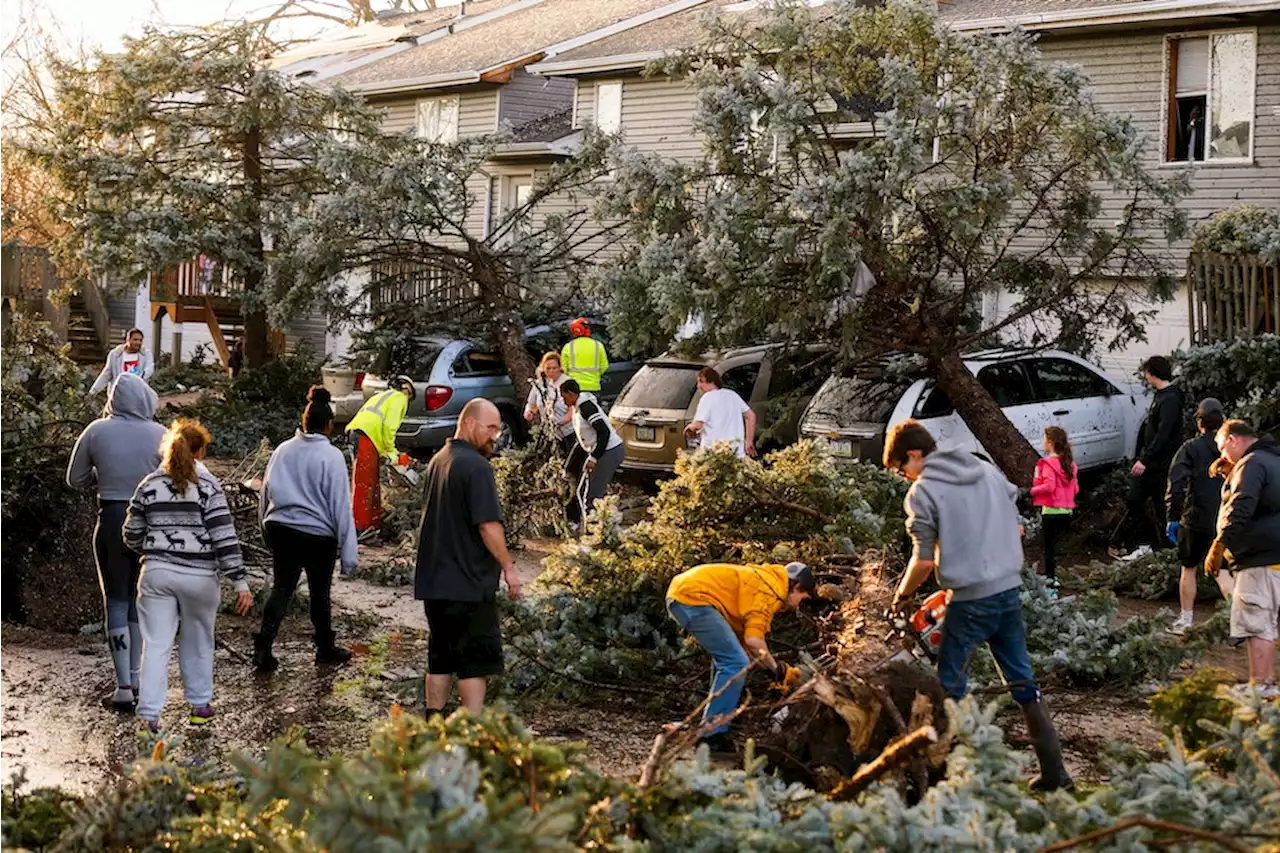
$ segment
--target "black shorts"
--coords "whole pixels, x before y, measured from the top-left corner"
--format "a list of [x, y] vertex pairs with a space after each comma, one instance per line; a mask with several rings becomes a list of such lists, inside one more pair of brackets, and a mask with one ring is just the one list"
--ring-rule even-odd
[[1208, 554], [1215, 537], [1214, 532], [1197, 530], [1183, 526], [1178, 529], [1176, 546], [1181, 566], [1195, 568], [1202, 566]]
[[424, 600], [424, 609], [429, 628], [428, 673], [433, 675], [454, 674], [460, 679], [496, 676], [503, 672], [503, 657], [498, 606], [496, 599], [480, 601]]

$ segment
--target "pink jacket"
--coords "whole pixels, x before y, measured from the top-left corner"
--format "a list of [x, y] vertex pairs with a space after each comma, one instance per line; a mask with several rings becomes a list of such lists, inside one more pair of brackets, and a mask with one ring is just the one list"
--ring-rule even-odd
[[1074, 509], [1076, 496], [1079, 490], [1078, 481], [1078, 467], [1073, 464], [1073, 476], [1067, 481], [1060, 459], [1056, 457], [1041, 458], [1037, 463], [1032, 487], [1030, 492], [1035, 506], [1068, 509]]

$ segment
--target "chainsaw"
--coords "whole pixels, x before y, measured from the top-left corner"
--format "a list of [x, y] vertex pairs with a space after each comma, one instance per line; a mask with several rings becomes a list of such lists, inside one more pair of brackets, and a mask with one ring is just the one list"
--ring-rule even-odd
[[903, 647], [880, 663], [876, 668], [895, 661], [910, 662], [923, 659], [931, 663], [936, 663], [942, 639], [942, 626], [945, 618], [949, 595], [948, 591], [940, 590], [929, 595], [917, 609], [909, 614], [891, 610], [886, 612], [886, 616], [892, 627], [892, 631], [886, 639], [892, 642], [896, 637]]

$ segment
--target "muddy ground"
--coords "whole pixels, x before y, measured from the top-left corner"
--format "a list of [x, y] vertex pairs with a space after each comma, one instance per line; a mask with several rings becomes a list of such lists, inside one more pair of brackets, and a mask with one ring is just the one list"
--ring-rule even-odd
[[[355, 751], [367, 742], [369, 722], [383, 716], [393, 703], [420, 709], [426, 644], [425, 620], [409, 586], [382, 586], [357, 578], [334, 582], [334, 613], [340, 638], [352, 646], [356, 656], [342, 668], [319, 668], [313, 663], [310, 624], [300, 603], [291, 612], [275, 648], [282, 668], [272, 677], [255, 676], [247, 662], [256, 619], [224, 613], [218, 620], [216, 723], [203, 730], [189, 729], [175, 661], [171, 673], [171, 690], [162, 722], [179, 755], [221, 766], [238, 750], [254, 755], [295, 724], [306, 727], [308, 744], [322, 753]], [[21, 765], [34, 785], [55, 784], [83, 792], [121, 774], [137, 756], [140, 745], [136, 718], [114, 712], [105, 704], [114, 682], [100, 633], [59, 634], [5, 625], [3, 631], [0, 761], [5, 779]], [[630, 707], [611, 696], [597, 707], [563, 707], [526, 703], [515, 708], [542, 737], [586, 743], [589, 760], [602, 771], [621, 776], [636, 775], [663, 720], [638, 704]], [[1160, 736], [1150, 723], [1145, 700], [1128, 692], [1094, 693], [1055, 692], [1048, 697], [1073, 772], [1080, 780], [1100, 780], [1099, 757], [1111, 743], [1120, 742], [1155, 752]], [[516, 557], [524, 581], [532, 581], [552, 543], [532, 540]], [[1212, 654], [1209, 663], [1244, 673], [1243, 652], [1225, 648]], [[1164, 605], [1126, 600], [1120, 618], [1150, 613]], [[1012, 743], [1030, 752], [1023, 727], [1011, 714], [1007, 722]], [[362, 551], [362, 563], [385, 562], [395, 551], [387, 548]], [[1213, 606], [1205, 604], [1200, 618], [1208, 618]]]

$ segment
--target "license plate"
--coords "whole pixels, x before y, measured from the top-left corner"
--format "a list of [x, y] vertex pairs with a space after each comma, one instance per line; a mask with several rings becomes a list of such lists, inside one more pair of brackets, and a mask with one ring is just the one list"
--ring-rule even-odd
[[829, 446], [832, 453], [836, 455], [849, 456], [853, 456], [853, 444], [851, 439], [832, 439]]
[[656, 428], [651, 426], [637, 426], [635, 430], [636, 440], [651, 442], [656, 440]]

